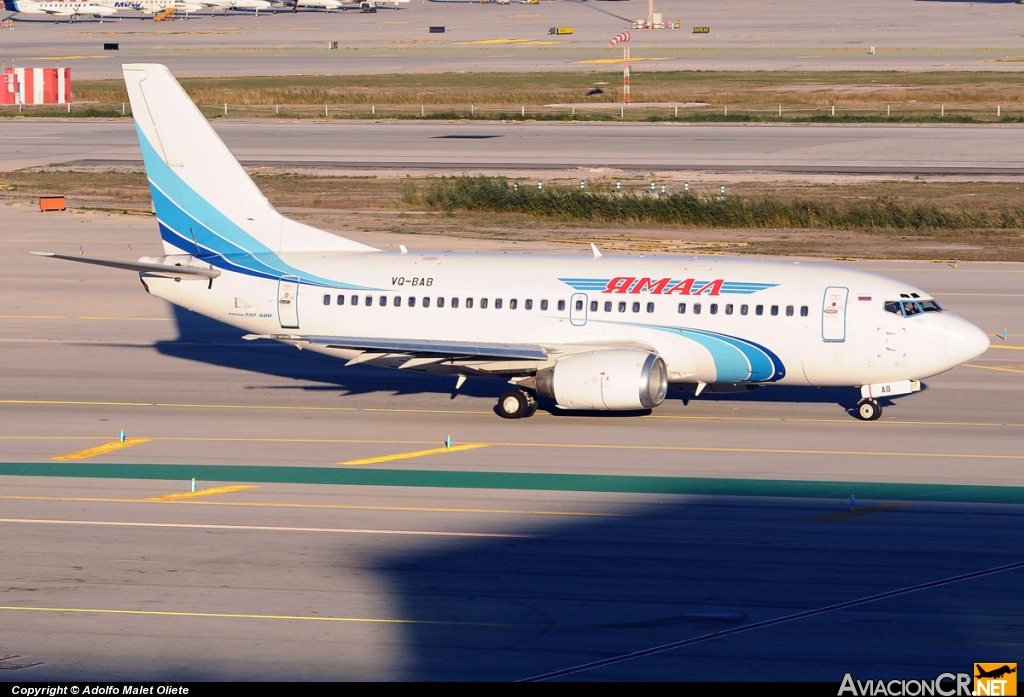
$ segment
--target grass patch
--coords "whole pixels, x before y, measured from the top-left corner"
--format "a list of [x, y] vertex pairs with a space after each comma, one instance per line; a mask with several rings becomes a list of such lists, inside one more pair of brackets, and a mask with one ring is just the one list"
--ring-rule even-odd
[[[953, 72], [911, 73], [895, 71], [798, 72], [772, 71], [646, 71], [633, 69], [631, 88], [633, 103], [621, 119], [636, 121], [721, 122], [779, 121], [778, 106], [783, 106], [782, 121], [845, 123], [1024, 123], [1024, 85], [1013, 72]], [[181, 78], [181, 85], [209, 118], [224, 117], [224, 104], [229, 104], [227, 118], [325, 118], [352, 118], [515, 120], [522, 119], [600, 121], [621, 120], [615, 105], [622, 101], [621, 85], [617, 75], [593, 71], [561, 73], [448, 73], [432, 74]], [[86, 80], [76, 82], [71, 117], [119, 117], [128, 98], [122, 80]], [[49, 107], [24, 107], [24, 116], [67, 116], [66, 111]], [[0, 115], [18, 114], [17, 108], [2, 107]], [[664, 104], [706, 104], [675, 109]], [[575, 116], [570, 108], [549, 105], [576, 105]]]
[[575, 187], [554, 185], [541, 189], [525, 186], [501, 177], [462, 177], [428, 179], [425, 184], [405, 182], [403, 196], [410, 205], [422, 205], [441, 211], [480, 211], [525, 214], [550, 220], [632, 224], [639, 223], [686, 227], [717, 228], [780, 228], [891, 231], [912, 232], [919, 235], [937, 231], [989, 230], [1017, 233], [1024, 227], [1024, 207], [1008, 205], [993, 209], [908, 201], [885, 197], [834, 202], [795, 197], [784, 199], [768, 194], [747, 197], [702, 195], [675, 193], [659, 196], [628, 192], [620, 194], [604, 191], [582, 191]]

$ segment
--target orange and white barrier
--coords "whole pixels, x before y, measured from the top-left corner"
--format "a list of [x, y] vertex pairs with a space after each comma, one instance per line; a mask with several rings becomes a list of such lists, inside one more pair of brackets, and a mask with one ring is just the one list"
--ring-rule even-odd
[[0, 83], [0, 104], [65, 104], [71, 102], [71, 68], [6, 68]]

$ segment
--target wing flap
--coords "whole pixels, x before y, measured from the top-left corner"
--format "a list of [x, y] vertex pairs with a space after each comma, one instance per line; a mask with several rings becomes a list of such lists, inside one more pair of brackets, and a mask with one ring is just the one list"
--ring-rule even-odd
[[548, 354], [541, 346], [521, 344], [476, 343], [451, 341], [357, 337], [317, 336], [306, 336], [286, 334], [258, 335], [245, 335], [245, 339], [258, 339], [263, 338], [296, 342], [300, 341], [332, 348], [364, 351], [370, 353], [385, 354], [389, 353], [410, 354], [417, 356], [439, 356], [445, 358], [486, 358], [516, 360], [547, 360]]

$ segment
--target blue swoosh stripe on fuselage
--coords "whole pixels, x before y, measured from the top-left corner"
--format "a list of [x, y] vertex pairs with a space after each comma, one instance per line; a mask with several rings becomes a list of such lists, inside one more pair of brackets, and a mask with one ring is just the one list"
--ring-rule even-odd
[[[268, 248], [243, 230], [193, 190], [178, 177], [155, 151], [137, 127], [140, 142], [162, 238], [180, 249], [198, 249], [200, 258], [213, 265], [249, 275], [279, 280], [283, 276], [294, 276], [306, 284], [350, 290], [379, 290], [375, 288], [346, 283], [314, 275], [289, 265]], [[176, 201], [168, 191], [173, 191], [182, 201]], [[183, 230], [189, 230], [194, 239], [184, 234]]]
[[738, 379], [734, 377], [723, 378], [720, 372], [718, 379], [724, 382], [749, 380], [759, 382], [778, 380], [785, 376], [785, 369], [780, 359], [772, 352], [766, 348], [750, 341], [736, 337], [701, 330], [685, 329], [677, 329], [680, 334], [703, 345], [711, 351], [716, 363], [716, 371], [718, 367], [718, 355], [700, 338], [706, 338], [725, 343], [743, 354], [747, 368], [747, 375]]
[[720, 382], [773, 382], [785, 377], [785, 366], [774, 352], [757, 343], [737, 337], [703, 330], [649, 324], [591, 319], [587, 321], [619, 326], [631, 326], [656, 330], [679, 335], [696, 342], [706, 348], [712, 357], [716, 368], [716, 380]]

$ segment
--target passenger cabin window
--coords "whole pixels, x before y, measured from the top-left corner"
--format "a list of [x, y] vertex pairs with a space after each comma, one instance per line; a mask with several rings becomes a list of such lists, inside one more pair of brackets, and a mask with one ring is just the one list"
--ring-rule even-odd
[[590, 311], [593, 312], [597, 312], [599, 307], [599, 302], [595, 300], [596, 301], [591, 301], [590, 306]]
[[701, 312], [702, 307], [701, 303], [694, 303], [693, 306], [693, 313], [696, 314], [700, 314]]
[[800, 311], [800, 316], [803, 317], [807, 317], [809, 314], [809, 307], [805, 305], [806, 306], [801, 306]]
[[401, 297], [399, 296], [395, 296], [394, 299], [393, 303], [394, 307], [401, 307], [402, 303]]
[[575, 310], [578, 311], [582, 311], [584, 307], [584, 302], [581, 300], [576, 300], [575, 303]]
[[618, 305], [618, 312], [622, 313], [626, 312], [627, 304], [626, 302], [619, 302]]
[[655, 304], [652, 302], [648, 302], [646, 308], [647, 313], [653, 313], [655, 308]]
[[533, 306], [533, 302], [532, 299], [527, 299], [524, 306], [526, 311], [532, 310]]
[[488, 305], [488, 298], [484, 298], [480, 300], [480, 309], [487, 309]]
[[680, 314], [685, 314], [686, 310], [686, 303], [679, 303], [678, 305], [677, 312]]
[[632, 303], [632, 310], [635, 314], [640, 312], [640, 304], [639, 302], [636, 302]]
[[382, 308], [383, 307], [387, 305], [387, 296], [380, 296], [379, 299], [379, 304]]
[[336, 304], [339, 305], [344, 305], [345, 303], [345, 296], [343, 295], [338, 295]]
[[779, 306], [775, 305], [771, 305], [771, 315], [776, 317], [779, 313]]
[[613, 303], [609, 301], [604, 303], [604, 311], [606, 312], [610, 312], [612, 311]]
[[745, 304], [740, 306], [740, 314], [744, 316], [748, 315], [748, 305], [745, 305]]
[[[430, 306], [431, 300], [429, 296], [423, 298], [422, 303], [422, 307], [427, 308], [431, 307]], [[443, 307], [443, 302], [442, 305]]]
[[763, 305], [757, 305], [755, 309], [755, 313], [758, 317], [763, 315], [764, 307]]
[[323, 304], [328, 307], [331, 303], [331, 297], [328, 293], [323, 296]]
[[415, 307], [416, 305], [416, 299], [413, 295], [408, 298], [408, 307]]
[[718, 307], [717, 303], [714, 303], [710, 304], [709, 309], [710, 314], [714, 315], [718, 313]]
[[451, 300], [451, 305], [449, 305], [453, 308], [458, 308], [459, 306], [459, 298], [455, 297], [454, 296]]
[[786, 316], [790, 317], [795, 315], [794, 314], [794, 306], [790, 305], [786, 307]]
[[725, 314], [728, 315], [732, 315], [733, 313], [733, 305], [731, 304], [726, 304], [725, 307]]
[[543, 311], [547, 311], [549, 306], [547, 300], [541, 300], [540, 305], [540, 310]]
[[[559, 300], [557, 303], [557, 308], [560, 312], [565, 310], [566, 304], [565, 300]], [[542, 310], [546, 309], [545, 305], [547, 301], [542, 301]]]
[[500, 298], [496, 299], [494, 305], [495, 309], [501, 309], [503, 304], [503, 300]]
[[509, 304], [509, 309], [512, 310], [516, 310], [517, 308], [517, 299], [510, 299]]
[[352, 295], [351, 298], [351, 305], [356, 306], [358, 305], [358, 301], [359, 297], [358, 295]]
[[467, 298], [465, 302], [465, 307], [470, 310], [473, 306], [473, 298]]
[[373, 303], [373, 301], [372, 296], [366, 296], [365, 299], [365, 303], [364, 303], [366, 307], [371, 307]]
[[445, 307], [445, 298], [443, 297], [438, 297], [437, 300], [436, 307], [441, 308]]

